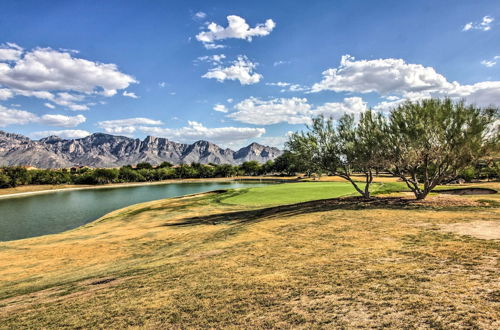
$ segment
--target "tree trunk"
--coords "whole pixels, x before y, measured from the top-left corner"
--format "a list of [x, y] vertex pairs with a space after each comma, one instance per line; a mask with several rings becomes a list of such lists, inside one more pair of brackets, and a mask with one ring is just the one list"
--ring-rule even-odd
[[429, 192], [421, 191], [419, 192], [415, 192], [416, 200], [423, 200], [427, 197], [428, 193]]
[[369, 182], [367, 181], [366, 185], [364, 190], [363, 190], [357, 185], [355, 181], [351, 179], [350, 175], [344, 174], [339, 174], [339, 176], [347, 180], [351, 183], [358, 193], [362, 195], [364, 199], [369, 199], [371, 198], [369, 188]]

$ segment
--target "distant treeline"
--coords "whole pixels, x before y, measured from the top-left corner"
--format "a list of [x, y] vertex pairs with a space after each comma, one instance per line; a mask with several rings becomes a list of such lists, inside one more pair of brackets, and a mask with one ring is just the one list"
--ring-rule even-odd
[[[253, 161], [246, 162], [237, 166], [226, 164], [211, 164], [207, 165], [196, 163], [175, 166], [165, 161], [156, 167], [146, 162], [140, 163], [133, 167], [129, 165], [118, 168], [100, 168], [76, 167], [69, 169], [30, 169], [20, 166], [0, 167], [0, 188], [16, 187], [21, 185], [84, 184], [96, 185], [101, 184], [136, 182], [150, 182], [171, 179], [204, 178], [225, 178], [239, 176], [259, 176], [263, 175], [292, 176], [302, 173], [307, 173], [308, 171], [303, 162], [287, 150], [286, 152], [273, 161], [269, 161], [263, 164]], [[479, 180], [498, 180], [500, 176], [500, 160], [488, 161], [482, 160], [474, 165], [466, 168], [457, 175], [456, 179], [461, 179], [467, 182]]]
[[52, 184], [101, 184], [135, 182], [148, 182], [172, 179], [203, 178], [224, 178], [238, 176], [253, 176], [274, 174], [283, 175], [295, 174], [299, 169], [289, 161], [291, 156], [287, 153], [262, 165], [256, 161], [249, 161], [237, 166], [226, 164], [206, 164], [193, 163], [189, 165], [185, 164], [175, 166], [165, 161], [156, 167], [146, 162], [140, 163], [133, 167], [129, 165], [118, 168], [100, 168], [76, 167], [69, 169], [30, 169], [21, 166], [5, 167], [0, 167], [0, 187], [5, 188], [31, 184], [35, 185]]

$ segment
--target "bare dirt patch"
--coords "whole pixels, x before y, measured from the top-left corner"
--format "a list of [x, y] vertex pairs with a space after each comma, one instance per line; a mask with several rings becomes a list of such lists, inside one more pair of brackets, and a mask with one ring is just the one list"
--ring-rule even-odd
[[442, 231], [450, 232], [461, 235], [466, 235], [482, 239], [496, 240], [500, 240], [500, 221], [472, 221], [472, 222], [448, 224], [441, 226]]
[[483, 205], [481, 202], [466, 197], [462, 197], [455, 195], [436, 195], [434, 196], [430, 196], [423, 200], [413, 200], [412, 203], [416, 205], [419, 205], [433, 207], [460, 207], [464, 206], [475, 207]]

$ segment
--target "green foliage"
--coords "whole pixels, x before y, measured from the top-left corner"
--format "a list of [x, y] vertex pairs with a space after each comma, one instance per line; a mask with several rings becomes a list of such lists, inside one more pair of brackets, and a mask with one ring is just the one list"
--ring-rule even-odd
[[16, 187], [16, 186], [29, 184], [31, 180], [31, 176], [27, 169], [23, 167], [17, 166], [13, 167], [7, 167], [3, 168], [3, 174], [9, 177], [8, 183], [9, 181], [9, 187]]
[[[335, 124], [332, 118], [320, 116], [313, 119], [312, 125], [307, 127], [307, 132], [295, 133], [291, 135], [287, 145], [293, 156], [291, 158], [308, 169], [307, 174], [314, 172], [320, 174], [324, 172], [337, 175], [349, 181], [360, 194], [366, 198], [370, 197], [369, 187], [373, 180], [374, 173], [382, 167], [384, 158], [383, 154], [384, 136], [384, 118], [379, 114], [375, 114], [370, 110], [360, 115], [360, 119], [357, 123], [354, 116], [346, 114]], [[355, 171], [365, 174], [365, 185], [363, 189], [351, 177]]]
[[260, 172], [259, 174], [263, 175], [267, 175], [273, 173], [274, 171], [274, 162], [271, 160], [269, 160], [261, 166]]
[[268, 173], [273, 171], [273, 162], [271, 161], [262, 166], [256, 162], [249, 162], [241, 167], [225, 164], [218, 165], [214, 164], [207, 165], [198, 163], [193, 163], [190, 165], [183, 164], [175, 167], [168, 162], [164, 162], [159, 166], [155, 168], [150, 164], [146, 162], [140, 163], [134, 168], [130, 165], [123, 166], [118, 169], [110, 169], [72, 168], [71, 171], [64, 169], [38, 169], [29, 171], [25, 168], [21, 167], [8, 167], [0, 168], [0, 188], [31, 184], [106, 184], [113, 183], [157, 181], [171, 179], [202, 178], [230, 177], [245, 173], [247, 175], [261, 175], [263, 172]]
[[182, 164], [175, 168], [175, 172], [176, 178], [184, 179], [187, 178], [194, 178], [198, 176], [198, 171], [190, 166], [185, 164]]
[[161, 167], [156, 170], [156, 176], [157, 180], [164, 180], [171, 179], [175, 178], [175, 171], [173, 168], [169, 167]]
[[11, 180], [9, 176], [4, 173], [0, 172], [0, 188], [6, 188], [11, 187]]
[[261, 171], [261, 165], [256, 161], [248, 161], [241, 164], [240, 169], [243, 171], [244, 175], [258, 175]]
[[214, 176], [217, 177], [230, 177], [235, 176], [238, 174], [238, 170], [237, 167], [235, 167], [229, 164], [221, 164], [216, 167], [214, 171]]
[[[418, 102], [407, 102], [394, 109], [388, 118], [368, 110], [360, 115], [358, 122], [353, 115], [344, 114], [336, 123], [332, 118], [326, 119], [322, 116], [313, 119], [312, 125], [307, 127], [307, 132], [293, 133], [286, 145], [291, 153], [285, 153], [282, 158], [275, 161], [275, 168], [279, 170], [290, 169], [292, 163], [300, 163], [305, 165], [307, 174], [322, 171], [342, 177], [351, 182], [355, 189], [366, 198], [370, 197], [369, 187], [373, 180], [373, 174], [383, 170], [387, 170], [402, 179], [418, 199], [424, 199], [437, 184], [461, 176], [469, 180], [479, 177], [498, 177], [499, 167], [498, 162], [490, 162], [482, 168], [474, 167], [479, 159], [499, 149], [498, 109], [494, 108], [481, 109], [471, 105], [467, 106], [462, 102], [454, 102], [449, 99], [431, 99]], [[364, 190], [351, 178], [354, 173], [361, 173], [365, 175]]]
[[152, 169], [153, 167], [150, 163], [146, 162], [140, 162], [142, 163], [138, 163], [136, 167], [138, 169]]
[[449, 99], [430, 99], [419, 102], [407, 102], [399, 106], [391, 113], [388, 123], [385, 155], [387, 156], [389, 171], [403, 180], [415, 195], [417, 199], [423, 199], [439, 183], [453, 179], [462, 171], [493, 151], [498, 150], [499, 142], [498, 124], [494, 126], [499, 117], [498, 109], [490, 108], [482, 109], [471, 105], [467, 106], [464, 102], [454, 102]]
[[163, 161], [165, 162], [162, 162], [159, 166], [158, 164], [158, 168], [169, 168], [173, 166], [174, 165], [169, 162]]
[[66, 171], [62, 171], [36, 170], [30, 171], [31, 178], [30, 183], [43, 184], [67, 184], [72, 182], [72, 178], [71, 174]]
[[496, 180], [500, 179], [500, 159], [481, 159], [473, 165], [467, 167], [462, 170], [457, 174], [457, 178], [463, 179], [467, 182], [470, 182], [480, 180]]
[[292, 176], [299, 172], [312, 172], [309, 167], [307, 167], [304, 161], [300, 158], [298, 154], [295, 154], [289, 151], [285, 151], [284, 153], [275, 159], [272, 170], [275, 172], [282, 173], [289, 176]]
[[95, 169], [92, 174], [93, 185], [94, 184], [106, 184], [118, 182], [118, 178], [119, 172], [117, 169]]
[[129, 166], [125, 166], [120, 168], [118, 176], [120, 181], [125, 182], [139, 182], [146, 181], [146, 180], [138, 171], [134, 170]]
[[465, 168], [458, 174], [458, 178], [459, 177], [463, 179], [467, 182], [471, 182], [475, 178], [477, 177], [477, 173], [475, 167], [473, 166], [469, 166]]

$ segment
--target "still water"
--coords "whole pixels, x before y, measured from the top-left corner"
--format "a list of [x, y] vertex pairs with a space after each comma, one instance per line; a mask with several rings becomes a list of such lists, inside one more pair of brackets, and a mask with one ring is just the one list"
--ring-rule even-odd
[[0, 199], [0, 241], [5, 241], [56, 233], [75, 228], [92, 221], [114, 210], [133, 204], [154, 200], [220, 189], [226, 189], [259, 186], [266, 183], [222, 182], [207, 182], [203, 183], [176, 183], [115, 188], [107, 188], [64, 191], [18, 197]]

